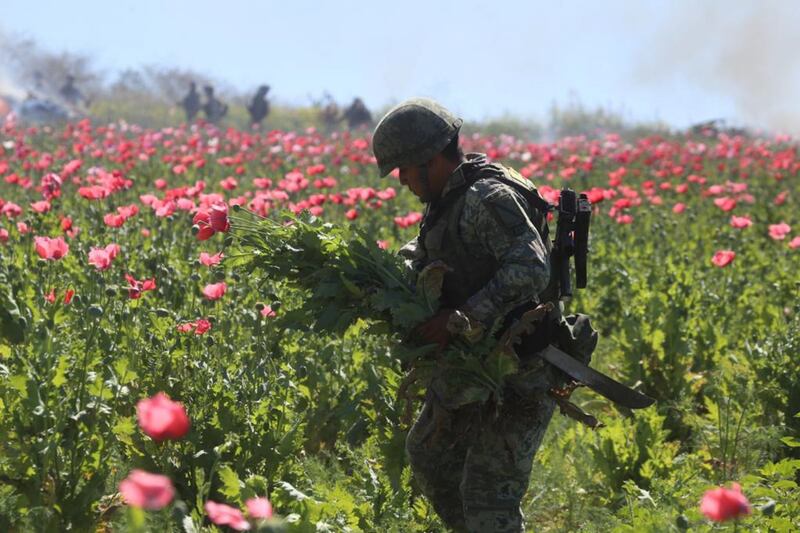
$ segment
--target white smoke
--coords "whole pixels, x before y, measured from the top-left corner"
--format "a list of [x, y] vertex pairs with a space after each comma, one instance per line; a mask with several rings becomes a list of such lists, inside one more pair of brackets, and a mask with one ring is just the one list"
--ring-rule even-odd
[[752, 126], [767, 128], [774, 131], [800, 133], [800, 3], [793, 0], [727, 1], [705, 0], [669, 4], [671, 7], [659, 29], [652, 35], [650, 46], [645, 48], [641, 64], [637, 68], [638, 81], [654, 85], [672, 81], [695, 86], [729, 98], [735, 106], [739, 119]]

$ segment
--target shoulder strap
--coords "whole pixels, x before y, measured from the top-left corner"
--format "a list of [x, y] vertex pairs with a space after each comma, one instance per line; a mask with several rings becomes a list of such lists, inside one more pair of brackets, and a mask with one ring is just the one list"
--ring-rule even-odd
[[[531, 208], [536, 209], [541, 215], [541, 221], [533, 221], [538, 226], [546, 226], [546, 214], [554, 208], [535, 190], [531, 190], [513, 179], [507, 178], [502, 171], [488, 167], [489, 172], [479, 172], [472, 176], [465, 178], [464, 183], [457, 188], [450, 190], [445, 197], [429, 205], [426, 211], [420, 231], [420, 236], [423, 240], [428, 228], [432, 227], [466, 192], [475, 182], [484, 179], [494, 179], [512, 188], [522, 196]], [[546, 234], [541, 236], [546, 239]]]

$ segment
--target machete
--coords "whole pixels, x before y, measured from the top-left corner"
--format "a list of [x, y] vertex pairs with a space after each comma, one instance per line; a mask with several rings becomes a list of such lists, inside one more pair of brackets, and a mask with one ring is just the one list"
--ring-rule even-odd
[[541, 357], [573, 378], [608, 399], [631, 409], [639, 409], [648, 407], [654, 403], [654, 399], [623, 384], [589, 367], [555, 346], [551, 344], [537, 354]]

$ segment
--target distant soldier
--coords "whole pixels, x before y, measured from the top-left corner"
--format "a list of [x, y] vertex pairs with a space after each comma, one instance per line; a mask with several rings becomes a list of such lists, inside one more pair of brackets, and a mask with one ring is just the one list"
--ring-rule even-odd
[[226, 114], [228, 109], [227, 105], [223, 103], [215, 97], [213, 87], [207, 84], [204, 89], [206, 101], [203, 105], [203, 111], [208, 121], [215, 124], [221, 120]]
[[330, 132], [334, 130], [342, 119], [339, 107], [328, 92], [325, 92], [322, 101], [318, 103], [320, 110], [320, 117], [325, 127], [326, 131]]
[[370, 125], [372, 122], [372, 118], [371, 114], [362, 100], [357, 97], [345, 111], [343, 116], [347, 120], [349, 128], [354, 129], [362, 125]]
[[270, 109], [269, 101], [265, 98], [270, 89], [270, 86], [266, 85], [261, 85], [252, 99], [251, 103], [246, 106], [251, 118], [251, 125], [259, 125], [269, 115]]
[[71, 75], [67, 75], [65, 84], [60, 88], [59, 93], [63, 100], [68, 104], [72, 106], [84, 105], [88, 106], [90, 102], [75, 85], [75, 78]]
[[196, 83], [191, 80], [189, 90], [186, 95], [179, 103], [186, 113], [186, 118], [187, 122], [192, 122], [200, 111], [201, 105], [200, 97], [196, 87]]

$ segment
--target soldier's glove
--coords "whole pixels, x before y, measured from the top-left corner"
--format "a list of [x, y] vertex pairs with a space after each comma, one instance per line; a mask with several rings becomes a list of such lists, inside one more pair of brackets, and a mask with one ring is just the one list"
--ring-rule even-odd
[[461, 337], [471, 343], [476, 343], [482, 338], [485, 331], [484, 325], [480, 322], [469, 316], [466, 312], [459, 310], [454, 310], [450, 316], [447, 324], [447, 328], [450, 333]]
[[439, 353], [447, 347], [451, 339], [451, 333], [448, 329], [448, 323], [454, 311], [453, 309], [442, 309], [435, 315], [419, 326], [414, 331], [414, 336], [428, 344], [437, 344]]

